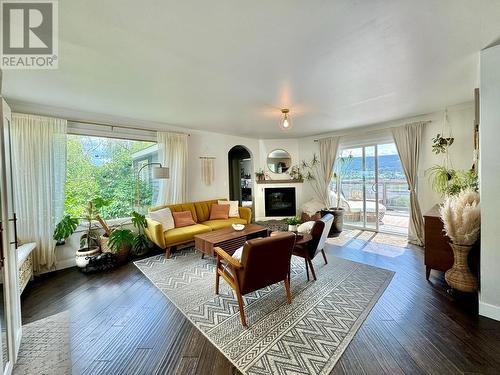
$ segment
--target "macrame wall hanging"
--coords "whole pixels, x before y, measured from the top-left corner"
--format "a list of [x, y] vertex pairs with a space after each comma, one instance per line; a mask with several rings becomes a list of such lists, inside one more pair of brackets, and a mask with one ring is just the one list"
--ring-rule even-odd
[[209, 186], [213, 183], [215, 175], [215, 170], [214, 163], [215, 157], [200, 157], [201, 163], [201, 178], [203, 182], [205, 185]]

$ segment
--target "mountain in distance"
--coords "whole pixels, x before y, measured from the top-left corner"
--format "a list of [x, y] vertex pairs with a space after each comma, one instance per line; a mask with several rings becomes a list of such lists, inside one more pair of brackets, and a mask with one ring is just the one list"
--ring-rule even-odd
[[[406, 180], [402, 166], [398, 155], [379, 155], [378, 159], [379, 181], [384, 180]], [[363, 157], [353, 157], [348, 167], [343, 176], [343, 180], [358, 179], [362, 179], [363, 173]], [[375, 157], [371, 156], [365, 157], [366, 163], [365, 168], [367, 172], [367, 176], [374, 178]]]

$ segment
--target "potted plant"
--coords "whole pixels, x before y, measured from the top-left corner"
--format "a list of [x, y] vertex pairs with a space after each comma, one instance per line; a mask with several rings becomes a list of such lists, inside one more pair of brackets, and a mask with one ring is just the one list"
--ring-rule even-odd
[[440, 134], [438, 133], [432, 140], [432, 151], [437, 155], [441, 153], [445, 154], [448, 150], [448, 148], [452, 145], [454, 141], [454, 137], [444, 137]]
[[144, 229], [147, 227], [146, 216], [135, 211], [131, 215], [131, 219], [133, 226], [137, 229], [137, 233], [134, 237], [132, 241], [132, 252], [138, 256], [142, 255], [146, 253], [150, 247], [151, 243], [150, 241], [144, 232]]
[[472, 247], [479, 237], [480, 231], [480, 205], [479, 193], [469, 188], [462, 191], [457, 195], [449, 196], [444, 203], [440, 210], [441, 218], [444, 224], [444, 230], [446, 234], [451, 240], [450, 245], [452, 248], [454, 256], [454, 264], [445, 274], [445, 278], [450, 287], [465, 292], [475, 292], [478, 288], [478, 281], [476, 276], [471, 273], [468, 264], [468, 255]]
[[107, 244], [112, 253], [113, 253], [117, 256], [117, 260], [119, 264], [125, 263], [128, 259], [130, 251], [131, 250], [134, 238], [134, 233], [129, 229], [116, 229], [111, 232]]
[[300, 224], [300, 218], [296, 217], [292, 217], [290, 218], [286, 218], [284, 223], [288, 225], [288, 231], [292, 232], [296, 232], [298, 224]]
[[85, 232], [80, 239], [80, 247], [76, 252], [76, 262], [77, 266], [83, 268], [88, 264], [88, 257], [94, 256], [100, 252], [98, 228], [94, 223], [97, 221], [106, 232], [110, 232], [110, 228], [100, 216], [99, 209], [110, 204], [111, 200], [105, 200], [101, 197], [97, 197], [90, 201], [89, 201], [83, 213], [82, 217], [73, 217], [69, 214], [64, 216], [62, 220], [56, 225], [54, 232], [53, 237], [59, 244], [63, 244], [68, 237], [75, 232], [81, 220], [86, 221], [86, 228]]
[[435, 165], [426, 171], [429, 177], [430, 182], [434, 191], [444, 196], [456, 195], [457, 194], [464, 190], [469, 189], [477, 190], [478, 184], [478, 177], [476, 173], [473, 169], [467, 170], [456, 170], [451, 168], [447, 168], [443, 166]]
[[256, 172], [255, 173], [257, 180], [258, 181], [264, 181], [265, 179], [265, 173], [262, 169]]

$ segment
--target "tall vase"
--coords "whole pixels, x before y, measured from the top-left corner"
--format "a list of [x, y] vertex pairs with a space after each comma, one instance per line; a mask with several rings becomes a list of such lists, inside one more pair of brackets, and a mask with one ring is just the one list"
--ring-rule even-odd
[[454, 263], [451, 269], [445, 272], [445, 280], [452, 288], [463, 292], [475, 292], [478, 288], [478, 282], [477, 277], [472, 274], [468, 265], [468, 255], [472, 247], [467, 245], [461, 245], [450, 243], [454, 254]]

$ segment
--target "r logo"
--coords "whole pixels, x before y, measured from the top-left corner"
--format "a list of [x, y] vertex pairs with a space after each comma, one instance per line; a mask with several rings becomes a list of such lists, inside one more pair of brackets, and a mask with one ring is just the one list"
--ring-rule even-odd
[[3, 54], [52, 54], [53, 50], [52, 39], [53, 35], [52, 3], [10, 3], [3, 3]]

